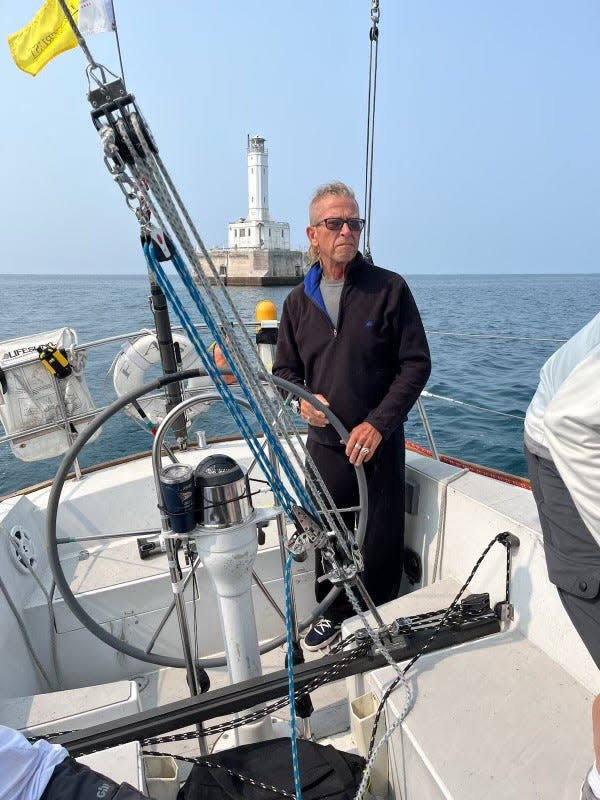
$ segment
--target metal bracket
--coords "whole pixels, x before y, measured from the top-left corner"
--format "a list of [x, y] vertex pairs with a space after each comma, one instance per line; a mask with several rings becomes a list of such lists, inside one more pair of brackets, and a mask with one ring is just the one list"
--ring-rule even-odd
[[513, 604], [504, 602], [500, 602], [495, 604], [494, 609], [495, 614], [501, 622], [512, 622], [514, 619], [514, 608]]
[[122, 80], [118, 79], [108, 83], [99, 88], [88, 91], [88, 100], [94, 109], [99, 109], [106, 104], [125, 97], [128, 93]]

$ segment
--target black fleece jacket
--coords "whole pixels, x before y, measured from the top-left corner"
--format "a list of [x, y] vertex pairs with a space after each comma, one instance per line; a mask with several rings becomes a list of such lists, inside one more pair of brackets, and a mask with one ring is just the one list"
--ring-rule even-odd
[[[337, 326], [333, 326], [326, 310], [320, 290], [322, 270], [318, 262], [308, 271], [303, 283], [293, 289], [284, 302], [280, 325], [273, 373], [327, 399], [331, 409], [349, 430], [365, 420], [373, 425], [385, 439], [401, 426], [426, 383], [431, 370], [430, 354], [420, 315], [412, 295], [404, 279], [396, 273], [370, 265], [359, 252], [348, 268], [341, 298]], [[309, 435], [324, 444], [339, 444], [339, 438], [331, 426], [317, 428], [309, 426]]]

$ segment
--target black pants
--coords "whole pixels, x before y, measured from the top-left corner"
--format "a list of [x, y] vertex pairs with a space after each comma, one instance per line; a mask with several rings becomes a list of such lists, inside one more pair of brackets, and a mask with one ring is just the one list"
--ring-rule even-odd
[[569, 492], [553, 462], [535, 455], [525, 448], [529, 474], [541, 524], [549, 579], [555, 584], [562, 602], [573, 624], [595, 662], [600, 668], [600, 548], [582, 520]]
[[[403, 429], [399, 428], [387, 441], [381, 443], [373, 458], [364, 465], [368, 488], [368, 517], [365, 538], [362, 550], [365, 568], [362, 578], [375, 606], [396, 598], [399, 590], [402, 574], [404, 549], [405, 462]], [[319, 444], [309, 438], [307, 448], [338, 509], [358, 505], [358, 487], [354, 468], [345, 454], [343, 447], [335, 447]], [[343, 590], [325, 614], [333, 621], [341, 621], [355, 614]], [[328, 581], [314, 583], [317, 603], [321, 601], [332, 588]], [[318, 552], [315, 561], [315, 578], [319, 578], [325, 572]], [[350, 530], [354, 529], [354, 513], [344, 515], [345, 523]]]
[[67, 758], [56, 766], [40, 800], [142, 800], [147, 797], [125, 782], [120, 785], [71, 758]]

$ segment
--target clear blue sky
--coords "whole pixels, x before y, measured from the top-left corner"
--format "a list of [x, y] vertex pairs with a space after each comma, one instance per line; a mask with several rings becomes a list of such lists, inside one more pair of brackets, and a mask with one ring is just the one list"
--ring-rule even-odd
[[[600, 272], [600, 0], [409, 0], [381, 0], [372, 246], [376, 262], [405, 274], [446, 273]], [[307, 202], [315, 185], [330, 179], [344, 179], [363, 195], [370, 14], [370, 0], [191, 1], [115, 0], [127, 81], [151, 127], [165, 161], [208, 247], [225, 242], [227, 223], [247, 213], [245, 135], [259, 133], [267, 138], [270, 162], [270, 208], [274, 219], [290, 221], [292, 245], [303, 244]], [[78, 49], [59, 56], [34, 79], [14, 67], [5, 43], [0, 56], [2, 96], [2, 273], [143, 273], [135, 221], [104, 167], [98, 137], [89, 118], [84, 56]], [[2, 34], [17, 30], [35, 13], [42, 0], [16, 0], [0, 4]], [[99, 61], [119, 69], [112, 35], [90, 36], [88, 43]]]

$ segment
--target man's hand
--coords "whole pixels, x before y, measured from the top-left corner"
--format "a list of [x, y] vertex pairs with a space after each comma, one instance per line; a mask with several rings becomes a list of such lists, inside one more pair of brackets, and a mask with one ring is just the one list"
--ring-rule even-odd
[[[318, 410], [305, 400], [301, 398], [300, 403], [300, 416], [310, 425], [321, 428], [326, 427], [329, 423], [324, 413]], [[323, 395], [315, 394], [315, 398], [319, 400], [324, 405], [328, 407], [329, 403]]]
[[364, 422], [352, 429], [346, 447], [345, 452], [352, 464], [357, 465], [370, 461], [382, 440], [382, 436], [373, 425], [367, 422]]

